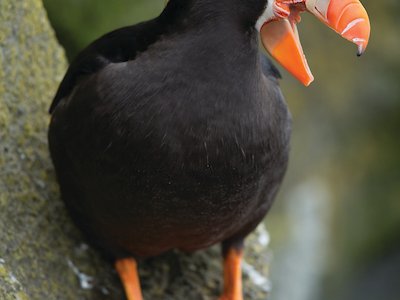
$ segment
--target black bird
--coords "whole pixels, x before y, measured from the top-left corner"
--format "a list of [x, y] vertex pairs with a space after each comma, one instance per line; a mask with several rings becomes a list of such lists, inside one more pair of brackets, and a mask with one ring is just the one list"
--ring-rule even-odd
[[[50, 109], [49, 145], [64, 201], [74, 220], [94, 245], [115, 262], [129, 300], [142, 298], [136, 268], [136, 259], [157, 255], [175, 248], [191, 252], [222, 242], [224, 261], [224, 290], [221, 299], [242, 300], [240, 262], [245, 237], [259, 224], [271, 206], [286, 170], [289, 149], [290, 117], [277, 81], [279, 73], [258, 50], [258, 30], [265, 48], [307, 86], [313, 79], [302, 53], [295, 27], [299, 12], [309, 10], [344, 36], [359, 44], [360, 53], [366, 48], [369, 34], [368, 16], [357, 0], [329, 1], [317, 5], [314, 1], [256, 0], [171, 0], [158, 18], [108, 33], [91, 44], [72, 62], [58, 90]], [[353, 17], [344, 21], [332, 11], [345, 11]], [[357, 3], [349, 10], [342, 7], [344, 3]], [[350, 27], [344, 33], [340, 26]], [[353, 21], [362, 18], [363, 22]]]

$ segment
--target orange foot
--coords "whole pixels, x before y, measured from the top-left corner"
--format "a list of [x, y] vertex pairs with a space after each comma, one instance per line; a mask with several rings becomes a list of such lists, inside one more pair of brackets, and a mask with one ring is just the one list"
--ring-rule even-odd
[[224, 290], [222, 295], [218, 300], [243, 300], [242, 287], [242, 281], [241, 264], [243, 253], [243, 251], [232, 248], [230, 248], [224, 259]]
[[136, 261], [132, 258], [126, 258], [124, 259], [116, 260], [115, 267], [120, 277], [124, 287], [126, 295], [128, 300], [143, 300], [140, 286], [139, 277], [137, 271], [137, 265]]

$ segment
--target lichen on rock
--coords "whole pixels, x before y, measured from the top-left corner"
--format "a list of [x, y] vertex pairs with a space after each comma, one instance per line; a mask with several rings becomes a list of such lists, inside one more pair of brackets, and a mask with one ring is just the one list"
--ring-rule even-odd
[[[71, 223], [60, 200], [52, 166], [49, 157], [47, 146], [48, 107], [56, 88], [66, 69], [66, 63], [62, 49], [57, 43], [54, 34], [49, 25], [45, 11], [40, 0], [28, 0], [24, 1], [2, 0], [0, 4], [0, 241], [0, 299], [102, 299], [95, 296], [95, 292], [79, 291], [76, 277], [67, 264], [67, 259], [77, 259], [76, 246], [82, 240], [79, 233]], [[120, 288], [111, 267], [106, 266], [98, 257], [87, 254], [82, 267], [104, 279], [101, 284], [114, 286], [121, 296]]]

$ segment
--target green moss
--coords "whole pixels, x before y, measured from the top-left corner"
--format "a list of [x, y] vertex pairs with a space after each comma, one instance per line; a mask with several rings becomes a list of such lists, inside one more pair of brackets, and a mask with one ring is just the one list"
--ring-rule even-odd
[[16, 295], [16, 299], [19, 300], [27, 300], [30, 298], [23, 292], [18, 292]]
[[4, 266], [0, 265], [0, 278], [6, 278], [7, 274], [7, 272]]

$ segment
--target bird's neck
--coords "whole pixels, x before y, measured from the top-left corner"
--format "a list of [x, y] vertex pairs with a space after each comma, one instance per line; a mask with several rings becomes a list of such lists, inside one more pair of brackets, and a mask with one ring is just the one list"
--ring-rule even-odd
[[265, 0], [196, 0], [170, 0], [162, 13], [158, 19], [168, 35], [168, 32], [175, 34], [189, 31], [194, 35], [200, 35], [207, 36], [208, 40], [207, 45], [218, 44], [224, 48], [229, 50], [229, 54], [234, 54], [235, 50], [243, 54], [249, 51], [254, 54], [258, 54], [258, 33], [255, 28], [255, 24], [259, 16], [263, 11], [267, 1]]
[[181, 24], [186, 27], [191, 26], [198, 26], [224, 24], [225, 26], [230, 25], [245, 32], [254, 28], [257, 20], [264, 10], [268, 0], [217, 0], [170, 0], [160, 18], [168, 22], [172, 22], [176, 24]]
[[[246, 23], [238, 16], [239, 10], [235, 10], [231, 5], [239, 0], [170, 0], [164, 11], [158, 19], [163, 24], [166, 31], [166, 35], [171, 34], [176, 39], [184, 41], [178, 46], [181, 50], [181, 53], [185, 52], [190, 53], [190, 63], [194, 64], [200, 62], [199, 70], [204, 70], [209, 78], [224, 71], [229, 72], [230, 76], [227, 76], [231, 82], [240, 82], [245, 85], [247, 79], [249, 85], [254, 83], [256, 78], [261, 77], [261, 69], [259, 57], [258, 32], [255, 28], [256, 17], [251, 23]], [[242, 2], [251, 2], [257, 0], [240, 0]]]

